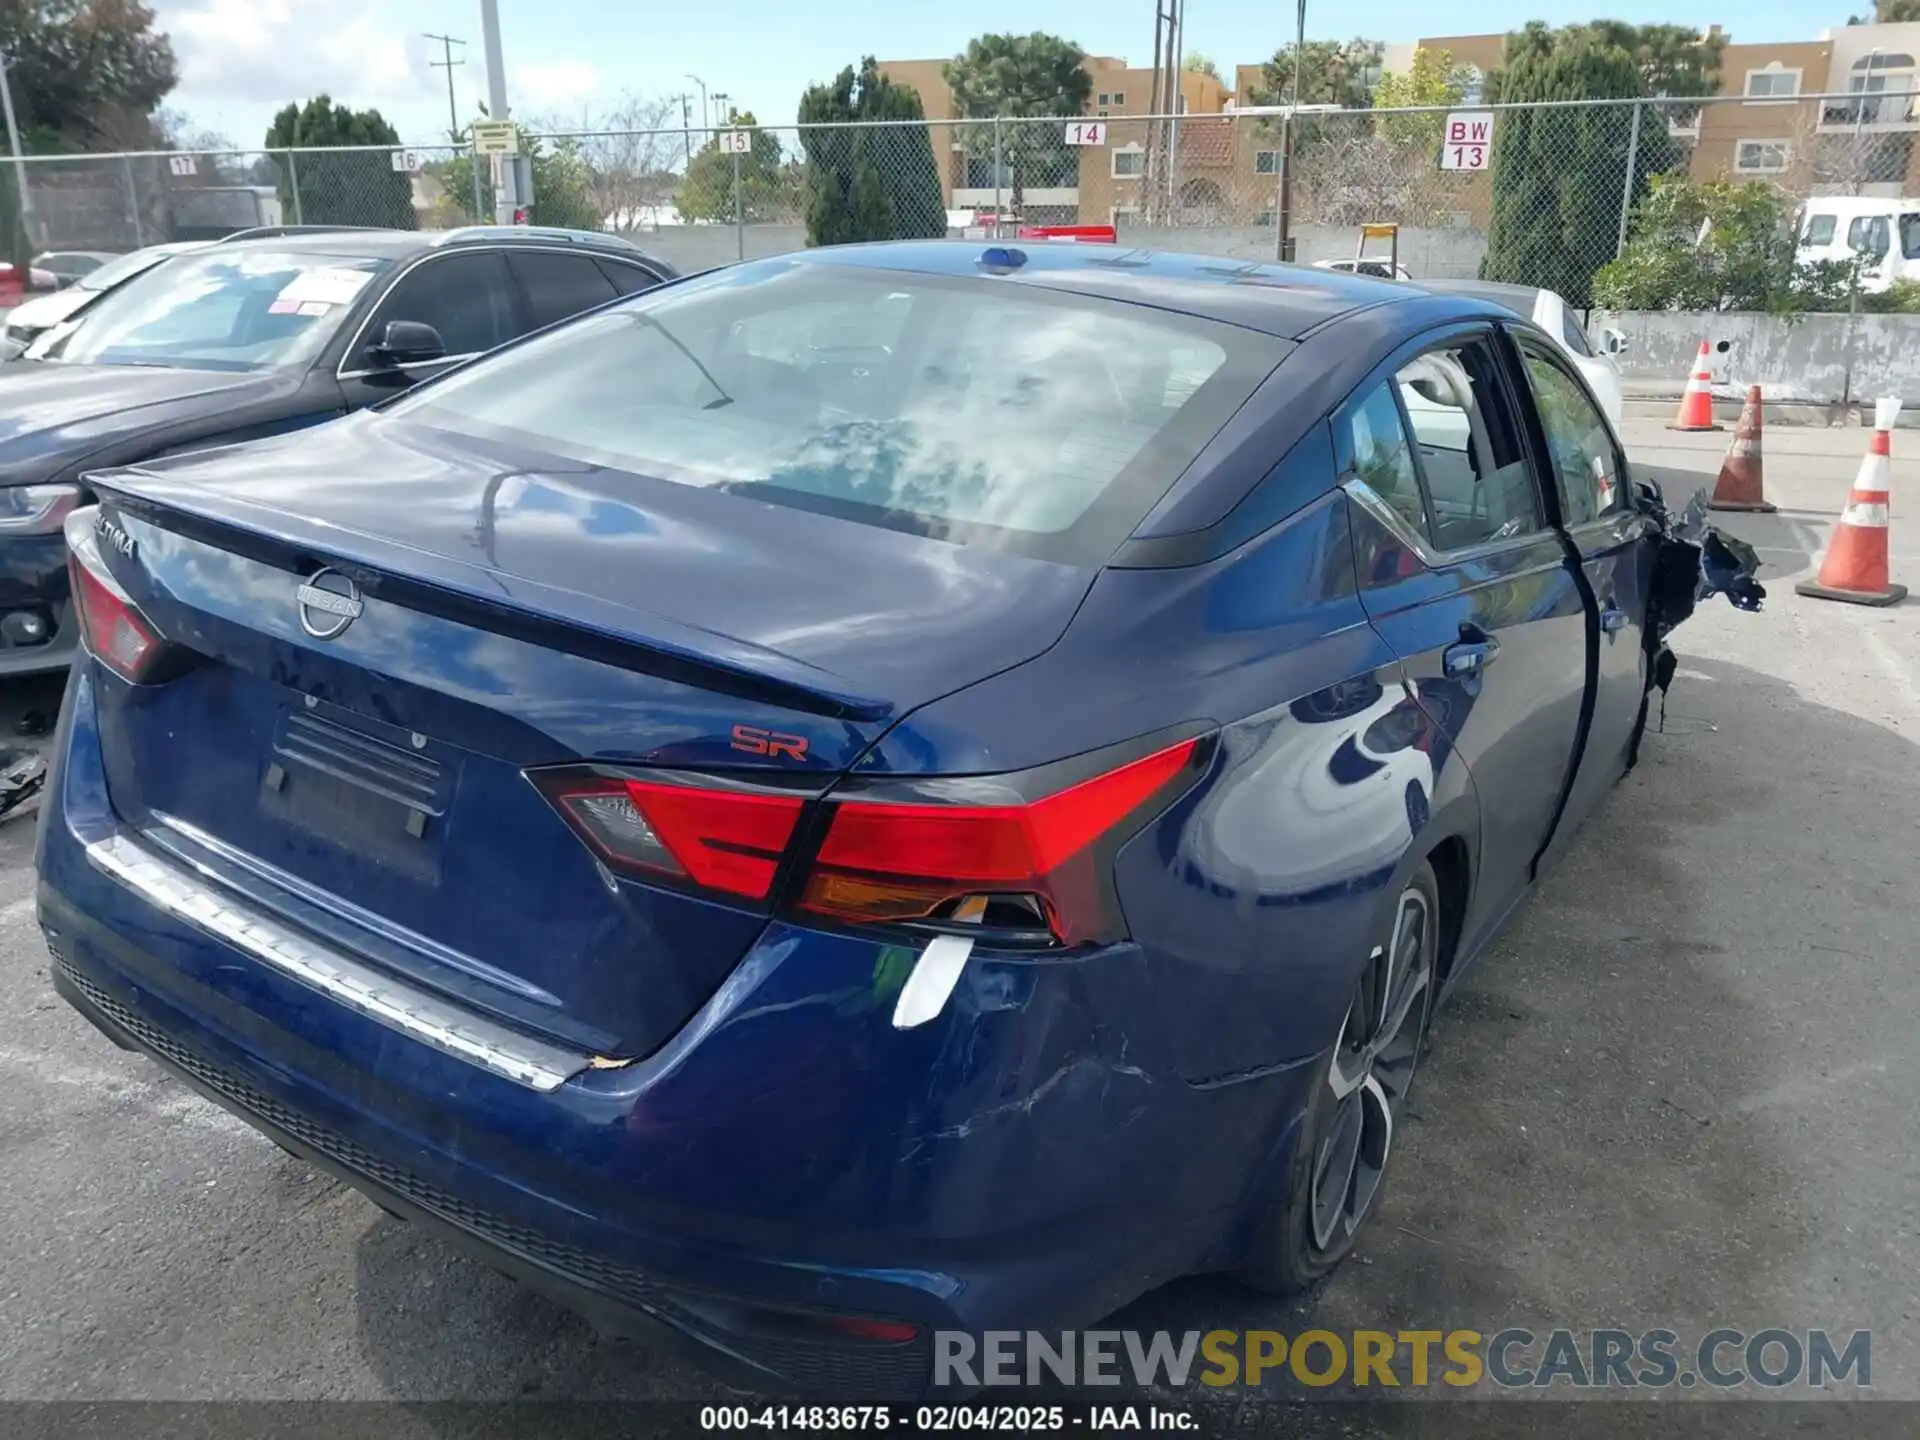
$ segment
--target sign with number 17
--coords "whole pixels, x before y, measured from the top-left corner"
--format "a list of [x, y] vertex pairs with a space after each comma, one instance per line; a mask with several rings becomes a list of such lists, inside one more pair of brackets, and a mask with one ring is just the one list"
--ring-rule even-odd
[[1494, 115], [1489, 111], [1451, 112], [1445, 118], [1440, 163], [1441, 170], [1483, 171], [1490, 167], [1492, 134]]

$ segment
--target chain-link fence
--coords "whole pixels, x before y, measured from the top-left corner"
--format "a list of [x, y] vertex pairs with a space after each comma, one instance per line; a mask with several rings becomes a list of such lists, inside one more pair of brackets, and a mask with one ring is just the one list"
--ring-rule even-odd
[[[1287, 249], [1301, 262], [1353, 261], [1363, 225], [1393, 225], [1396, 261], [1414, 277], [1479, 277], [1552, 287], [1582, 306], [1596, 300], [1596, 277], [1641, 233], [1667, 241], [1700, 209], [1648, 201], [1654, 176], [1762, 184], [1777, 216], [1816, 194], [1895, 197], [1920, 192], [1920, 109], [1907, 91], [1820, 96], [1602, 101], [1444, 109], [1244, 111], [1213, 115], [981, 120], [525, 135], [534, 185], [532, 222], [620, 231], [689, 270], [856, 237], [1015, 234], [1022, 225], [1113, 225], [1123, 243], [1260, 261]], [[56, 250], [118, 251], [274, 223], [390, 225], [434, 230], [492, 218], [496, 161], [446, 146], [256, 152], [39, 157], [0, 166], [0, 214], [15, 258]], [[1384, 260], [1388, 243], [1375, 239], [1366, 253]]]

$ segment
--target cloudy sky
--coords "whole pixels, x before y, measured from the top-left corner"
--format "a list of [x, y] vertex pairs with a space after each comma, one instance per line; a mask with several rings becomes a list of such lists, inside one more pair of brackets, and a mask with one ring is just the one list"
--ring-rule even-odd
[[[695, 125], [700, 121], [696, 74], [765, 121], [791, 123], [801, 90], [870, 51], [886, 59], [949, 55], [981, 31], [1043, 29], [1067, 36], [1091, 51], [1151, 63], [1152, 0], [979, 0], [963, 5], [910, 0], [880, 5], [851, 0], [499, 0], [511, 108], [518, 114], [555, 117], [571, 125], [605, 123], [625, 93], [659, 98], [692, 92]], [[478, 0], [150, 0], [181, 61], [182, 82], [172, 101], [200, 129], [214, 130], [239, 145], [256, 145], [279, 106], [324, 91], [357, 107], [377, 106], [410, 141], [443, 139], [448, 121], [444, 72], [430, 67], [440, 48], [423, 37], [433, 31], [467, 39], [466, 66], [453, 72], [463, 121], [485, 87]], [[1537, 14], [1565, 21], [1598, 9], [1630, 20], [1718, 21], [1749, 41], [1807, 38], [1843, 19], [1847, 6], [1817, 5], [1811, 0], [1758, 0], [1733, 12], [1709, 2], [1683, 16], [1657, 0], [1566, 8], [1533, 0], [1483, 0], [1451, 16], [1415, 0], [1374, 0], [1365, 9], [1365, 33], [1384, 40], [1510, 28]], [[1189, 0], [1189, 46], [1213, 57], [1224, 69], [1270, 55], [1290, 30], [1291, 7], [1266, 0]], [[1318, 0], [1309, 10], [1309, 37], [1346, 36], [1356, 12]]]

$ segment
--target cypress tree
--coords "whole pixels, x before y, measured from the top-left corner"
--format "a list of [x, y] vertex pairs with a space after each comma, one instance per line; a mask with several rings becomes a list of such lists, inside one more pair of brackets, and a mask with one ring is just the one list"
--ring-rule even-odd
[[[803, 128], [799, 134], [806, 157], [806, 216], [809, 245], [823, 245], [905, 238], [933, 238], [946, 234], [945, 211], [923, 106], [917, 92], [884, 77], [870, 55], [856, 72], [847, 66], [831, 84], [810, 87], [800, 101], [798, 119]], [[855, 121], [895, 121], [912, 123], [852, 127]]]

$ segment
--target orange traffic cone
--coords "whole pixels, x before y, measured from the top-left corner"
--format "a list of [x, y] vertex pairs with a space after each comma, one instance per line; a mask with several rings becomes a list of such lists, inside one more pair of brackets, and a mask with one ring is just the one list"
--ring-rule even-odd
[[1737, 423], [1734, 437], [1719, 473], [1708, 507], [1713, 510], [1773, 513], [1778, 507], [1765, 499], [1763, 491], [1762, 402], [1761, 386], [1751, 385]]
[[1891, 605], [1907, 597], [1907, 587], [1889, 582], [1889, 512], [1890, 432], [1900, 408], [1898, 399], [1883, 399], [1876, 404], [1875, 430], [1816, 580], [1799, 582], [1795, 587], [1797, 594], [1874, 606]]
[[1714, 422], [1711, 388], [1709, 342], [1702, 340], [1694, 369], [1688, 380], [1675, 422], [1667, 428], [1679, 431], [1716, 431], [1725, 428]]

